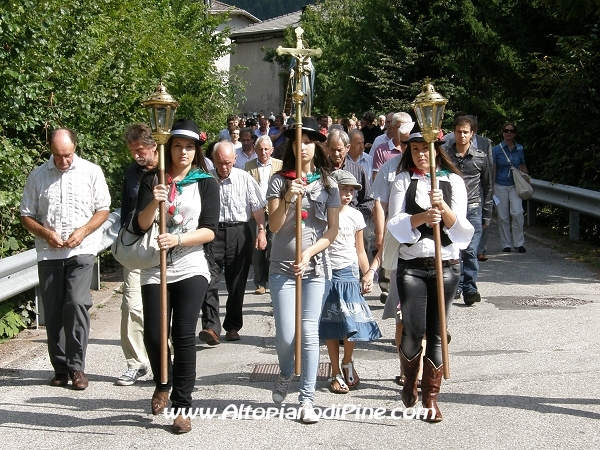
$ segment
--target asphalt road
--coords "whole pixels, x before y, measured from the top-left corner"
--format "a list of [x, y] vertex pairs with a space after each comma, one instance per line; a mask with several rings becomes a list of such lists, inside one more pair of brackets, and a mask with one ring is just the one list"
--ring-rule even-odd
[[[120, 297], [117, 282], [105, 282], [104, 289], [96, 293], [86, 371], [91, 385], [85, 392], [47, 385], [53, 374], [45, 349], [43, 332], [29, 331], [11, 345], [11, 352], [0, 352], [0, 447], [45, 449], [66, 448], [138, 449], [159, 448], [235, 449], [242, 448], [275, 449], [345, 448], [350, 449], [396, 448], [497, 449], [589, 449], [600, 448], [600, 361], [599, 357], [600, 287], [597, 273], [556, 253], [545, 244], [528, 237], [526, 254], [502, 253], [496, 235], [490, 241], [490, 260], [481, 264], [479, 288], [484, 301], [469, 308], [457, 300], [451, 312], [450, 379], [443, 381], [439, 404], [445, 420], [435, 425], [404, 417], [398, 389], [392, 379], [399, 373], [398, 357], [392, 343], [394, 322], [378, 320], [385, 338], [377, 342], [357, 345], [354, 359], [361, 382], [359, 389], [345, 395], [329, 393], [326, 381], [318, 381], [315, 403], [322, 408], [337, 407], [337, 414], [314, 425], [305, 425], [289, 417], [297, 404], [297, 381], [293, 382], [283, 412], [271, 402], [272, 382], [255, 381], [252, 373], [256, 365], [275, 364], [274, 328], [269, 295], [255, 296], [250, 282], [245, 302], [245, 321], [241, 341], [209, 347], [198, 342], [196, 387], [193, 395], [195, 407], [216, 410], [214, 418], [194, 418], [191, 433], [179, 436], [170, 434], [171, 419], [150, 415], [150, 400], [154, 387], [149, 379], [125, 388], [113, 383], [126, 367], [119, 343]], [[381, 318], [382, 306], [375, 294], [368, 301], [376, 318]], [[321, 350], [321, 362], [328, 362], [324, 345]]]

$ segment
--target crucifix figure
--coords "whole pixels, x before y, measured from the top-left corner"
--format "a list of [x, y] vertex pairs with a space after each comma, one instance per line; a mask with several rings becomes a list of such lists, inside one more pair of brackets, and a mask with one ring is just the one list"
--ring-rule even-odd
[[293, 94], [296, 111], [301, 110], [301, 116], [306, 117], [311, 116], [313, 92], [314, 78], [315, 69], [311, 61], [311, 56], [318, 57], [322, 55], [321, 49], [312, 49], [304, 48], [302, 36], [304, 31], [300, 26], [295, 31], [297, 38], [296, 48], [283, 48], [280, 46], [276, 49], [278, 55], [290, 54], [293, 58], [291, 68], [293, 75], [295, 79], [296, 89]]

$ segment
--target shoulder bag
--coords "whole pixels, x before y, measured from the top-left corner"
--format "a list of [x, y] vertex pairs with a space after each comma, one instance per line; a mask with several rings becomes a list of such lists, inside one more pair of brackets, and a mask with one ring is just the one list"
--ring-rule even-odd
[[116, 239], [111, 248], [111, 251], [115, 259], [125, 267], [131, 270], [136, 269], [144, 269], [160, 265], [160, 250], [156, 239], [159, 234], [159, 225], [156, 219], [152, 224], [151, 228], [142, 236], [135, 234], [132, 227], [132, 222], [135, 211], [121, 228]]
[[500, 147], [508, 161], [515, 185], [518, 196], [524, 200], [527, 200], [533, 196], [533, 188], [531, 184], [531, 179], [529, 175], [514, 167], [511, 162], [508, 156], [504, 150], [501, 143]]

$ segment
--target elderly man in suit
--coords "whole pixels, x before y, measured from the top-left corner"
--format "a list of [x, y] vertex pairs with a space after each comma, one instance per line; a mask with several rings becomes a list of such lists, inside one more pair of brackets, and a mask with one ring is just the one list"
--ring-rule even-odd
[[[273, 143], [269, 136], [260, 136], [255, 143], [255, 151], [258, 157], [245, 164], [245, 169], [259, 184], [264, 196], [266, 194], [271, 176], [282, 169], [282, 161], [271, 157], [273, 150]], [[267, 246], [264, 250], [254, 249], [253, 254], [252, 261], [254, 272], [254, 282], [256, 287], [255, 294], [260, 295], [266, 293], [266, 286], [268, 278], [270, 259], [269, 259], [273, 234], [268, 230], [268, 212], [265, 206], [265, 220], [266, 228]], [[250, 228], [254, 236], [258, 233], [260, 225], [257, 226], [253, 217], [250, 221]]]

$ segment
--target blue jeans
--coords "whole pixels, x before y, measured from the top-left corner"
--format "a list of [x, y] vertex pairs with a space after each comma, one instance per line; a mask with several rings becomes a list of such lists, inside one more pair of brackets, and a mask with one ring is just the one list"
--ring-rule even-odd
[[458, 290], [462, 292], [465, 298], [478, 292], [477, 285], [477, 279], [479, 267], [477, 256], [477, 252], [482, 232], [482, 209], [480, 205], [476, 207], [468, 206], [467, 215], [467, 219], [473, 226], [475, 230], [469, 245], [466, 249], [461, 251], [461, 275]]
[[[301, 367], [299, 401], [313, 400], [316, 382], [319, 360], [319, 321], [323, 305], [332, 281], [312, 275], [302, 281]], [[283, 376], [289, 377], [294, 374], [295, 324], [295, 278], [279, 274], [271, 273], [269, 281], [276, 331], [276, 349], [279, 361], [280, 371]]]

